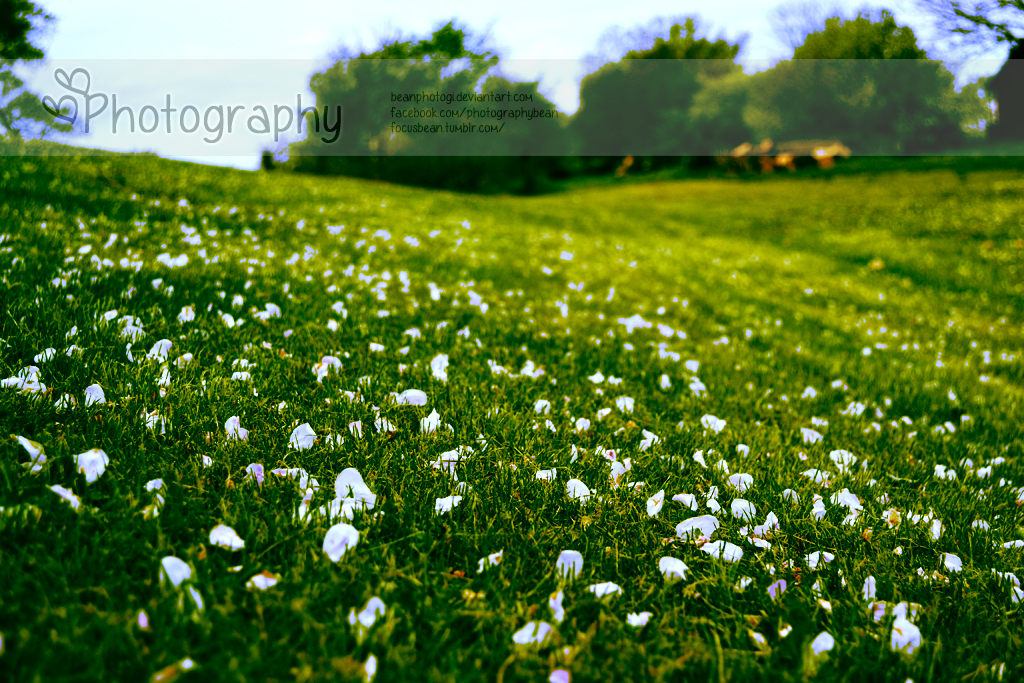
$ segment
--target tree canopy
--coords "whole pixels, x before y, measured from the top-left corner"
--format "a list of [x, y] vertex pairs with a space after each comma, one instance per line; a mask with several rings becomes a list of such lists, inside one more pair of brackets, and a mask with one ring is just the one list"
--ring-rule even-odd
[[0, 0], [0, 126], [5, 137], [20, 140], [27, 129], [38, 128], [44, 135], [50, 128], [67, 132], [71, 130], [71, 124], [55, 122], [55, 116], [45, 108], [38, 97], [24, 89], [24, 82], [13, 73], [13, 67], [17, 62], [38, 60], [44, 57], [43, 51], [31, 42], [30, 35], [35, 28], [31, 19], [38, 18], [45, 22], [53, 18], [29, 0]]
[[722, 39], [711, 41], [706, 38], [697, 39], [694, 18], [687, 18], [683, 25], [673, 24], [668, 38], [656, 37], [651, 48], [630, 50], [617, 62], [607, 64], [583, 79], [580, 94], [580, 110], [573, 116], [571, 127], [581, 155], [617, 154], [624, 155], [636, 153], [638, 149], [656, 150], [658, 154], [679, 154], [678, 150], [685, 145], [700, 145], [704, 142], [691, 127], [687, 113], [696, 94], [708, 79], [721, 78], [741, 69], [734, 61], [741, 46]]
[[891, 14], [883, 10], [877, 20], [860, 13], [853, 19], [828, 18], [823, 29], [810, 33], [794, 53], [794, 59], [751, 77], [750, 96], [742, 117], [760, 139], [839, 138], [856, 153], [901, 153], [954, 147], [963, 140], [962, 123], [973, 116], [974, 121], [984, 116], [982, 101], [972, 91], [954, 92], [953, 75], [939, 62], [927, 59], [926, 52], [918, 47], [912, 28], [899, 26]]

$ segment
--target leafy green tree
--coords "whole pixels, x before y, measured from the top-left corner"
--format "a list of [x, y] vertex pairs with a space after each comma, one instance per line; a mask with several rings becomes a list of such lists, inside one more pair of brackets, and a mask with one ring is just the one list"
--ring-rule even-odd
[[619, 62], [607, 64], [583, 79], [580, 94], [581, 104], [570, 125], [577, 154], [597, 157], [605, 166], [616, 165], [623, 155], [639, 154], [675, 159], [684, 151], [695, 150], [699, 153], [711, 153], [712, 149], [702, 150], [707, 142], [692, 128], [688, 113], [695, 95], [705, 83], [742, 71], [734, 60], [741, 46], [722, 39], [712, 42], [706, 38], [696, 39], [694, 20], [689, 17], [683, 25], [673, 24], [668, 39], [658, 37], [650, 48], [628, 51]]
[[24, 82], [13, 73], [13, 67], [17, 62], [38, 60], [44, 57], [44, 52], [30, 41], [29, 35], [33, 30], [32, 17], [39, 17], [43, 22], [53, 19], [29, 0], [0, 0], [0, 128], [7, 139], [21, 140], [25, 132], [36, 129], [43, 134], [52, 129], [68, 132], [72, 129], [69, 123], [56, 123], [54, 115], [45, 109], [39, 97], [24, 89]]
[[877, 22], [859, 13], [855, 19], [829, 18], [823, 30], [809, 34], [803, 44], [795, 49], [793, 59], [752, 77], [749, 101], [744, 112], [744, 120], [759, 136], [776, 140], [826, 138], [838, 138], [857, 153], [911, 153], [957, 146], [965, 139], [964, 125], [973, 115], [973, 122], [985, 115], [983, 103], [973, 92], [955, 93], [952, 74], [917, 46], [913, 30], [898, 26], [890, 13], [883, 10]]
[[[533, 119], [485, 119], [469, 113], [453, 118], [392, 118], [391, 109], [518, 109], [520, 101], [527, 108], [554, 112], [556, 108], [537, 91], [538, 83], [514, 83], [496, 76], [484, 77], [499, 60], [492, 52], [475, 52], [465, 47], [465, 33], [449, 23], [424, 41], [390, 41], [376, 51], [342, 59], [325, 72], [312, 76], [311, 85], [319, 112], [306, 115], [307, 139], [290, 146], [288, 167], [301, 171], [358, 176], [454, 190], [533, 192], [541, 190], [547, 176], [558, 173], [562, 164], [560, 156], [567, 153], [563, 124], [567, 117]], [[490, 135], [458, 133], [418, 133], [392, 129], [392, 124], [463, 126], [491, 123], [503, 126], [501, 133]], [[325, 105], [333, 122], [339, 109], [343, 112], [343, 132], [337, 141], [325, 141], [323, 134], [315, 132], [318, 121], [322, 125]], [[429, 94], [433, 99], [419, 102], [394, 99], [394, 94]], [[465, 69], [447, 73], [454, 60], [469, 60]], [[517, 101], [487, 101], [488, 95], [518, 96]], [[456, 97], [478, 92], [483, 101], [464, 101]], [[542, 149], [547, 156], [525, 155], [523, 151]]]
[[[401, 139], [395, 142], [390, 130], [390, 111], [395, 104], [392, 93], [438, 93], [442, 96], [468, 90], [499, 60], [496, 55], [474, 53], [464, 46], [465, 33], [450, 22], [426, 40], [388, 43], [372, 53], [361, 53], [355, 58], [340, 60], [327, 70], [312, 77], [310, 87], [316, 98], [317, 111], [306, 115], [307, 139], [293, 146], [292, 154], [337, 156], [360, 155], [387, 156], [389, 152], [399, 151], [406, 142]], [[441, 73], [452, 61], [469, 57], [470, 67], [444, 78]], [[336, 122], [339, 110], [342, 115], [342, 131], [337, 138], [316, 131]], [[399, 106], [404, 109], [414, 105], [402, 101]], [[422, 102], [414, 106], [427, 107], [431, 105]]]

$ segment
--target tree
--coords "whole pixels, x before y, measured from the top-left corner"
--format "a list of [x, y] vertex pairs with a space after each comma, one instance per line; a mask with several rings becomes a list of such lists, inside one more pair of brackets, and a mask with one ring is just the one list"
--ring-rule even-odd
[[13, 73], [13, 67], [17, 62], [38, 60], [44, 57], [44, 52], [30, 41], [29, 35], [34, 29], [32, 18], [38, 18], [45, 23], [53, 18], [29, 0], [0, 0], [0, 126], [5, 137], [20, 140], [27, 130], [41, 127], [42, 135], [52, 128], [66, 132], [71, 131], [71, 125], [66, 123], [56, 123], [54, 114], [48, 111], [38, 97], [24, 89], [24, 82]]
[[[396, 142], [390, 131], [390, 112], [393, 106], [393, 94], [419, 93], [424, 92], [446, 94], [469, 90], [498, 60], [492, 53], [477, 54], [464, 46], [465, 33], [449, 23], [433, 33], [431, 39], [416, 42], [395, 40], [370, 53], [361, 53], [355, 57], [341, 59], [324, 72], [312, 75], [310, 87], [316, 98], [317, 111], [306, 115], [307, 139], [293, 146], [296, 153], [310, 155], [383, 156], [402, 147], [405, 142], [402, 138]], [[338, 118], [338, 111], [343, 117], [343, 127], [337, 139], [317, 133]], [[442, 78], [442, 73], [455, 59], [471, 59], [470, 68]], [[402, 109], [410, 105], [402, 102]]]
[[982, 0], [974, 4], [973, 9], [964, 10], [960, 2], [953, 0], [915, 0], [915, 5], [930, 15], [938, 28], [952, 35], [948, 36], [957, 47], [978, 47], [992, 44], [993, 38], [996, 44], [1006, 42], [1012, 47], [1024, 38], [1024, 0]]
[[883, 10], [878, 21], [860, 14], [854, 19], [828, 18], [824, 29], [809, 34], [802, 45], [795, 49], [793, 60], [781, 63], [769, 71], [754, 75], [744, 121], [762, 137], [777, 139], [838, 138], [856, 153], [910, 153], [954, 147], [964, 139], [964, 124], [970, 115], [973, 123], [984, 116], [982, 101], [970, 92], [955, 93], [952, 75], [937, 61], [927, 59], [910, 28], [898, 26], [890, 13]]
[[[531, 193], [539, 190], [553, 167], [552, 159], [537, 158], [535, 154], [560, 155], [567, 153], [564, 132], [558, 118], [492, 120], [477, 118], [480, 109], [517, 110], [521, 101], [529, 108], [554, 112], [555, 106], [537, 92], [538, 83], [515, 83], [486, 73], [498, 63], [498, 57], [488, 50], [466, 48], [465, 33], [450, 22], [424, 41], [392, 39], [373, 52], [344, 57], [327, 70], [312, 77], [311, 83], [319, 113], [306, 115], [308, 138], [290, 146], [290, 169], [373, 178], [417, 185], [458, 190], [498, 190]], [[316, 129], [326, 106], [332, 123], [343, 111], [343, 132], [338, 140], [328, 141]], [[461, 133], [461, 129], [490, 123], [503, 126], [500, 134]], [[467, 68], [449, 73], [454, 60], [468, 60]], [[441, 126], [442, 131], [405, 130], [417, 126]], [[434, 111], [443, 117], [424, 117], [409, 110]], [[512, 105], [495, 95], [515, 98]], [[420, 94], [429, 99], [405, 99]]]
[[[708, 80], [722, 78], [741, 69], [734, 61], [741, 46], [719, 39], [713, 42], [705, 38], [696, 39], [695, 21], [688, 17], [682, 25], [676, 23], [669, 29], [669, 38], [655, 37], [649, 48], [628, 50], [618, 62], [607, 64], [584, 78], [581, 84], [579, 111], [572, 117], [570, 128], [579, 155], [594, 157], [601, 170], [612, 167], [625, 155], [638, 155], [656, 158], [645, 160], [647, 165], [670, 162], [684, 154], [709, 154], [713, 151], [706, 140], [694, 132], [688, 113], [695, 95]], [[646, 38], [646, 31], [639, 31], [634, 37]]]
[[1010, 47], [1008, 58], [998, 73], [986, 82], [985, 89], [994, 96], [998, 104], [998, 121], [989, 129], [988, 138], [997, 140], [1024, 139], [1024, 0], [984, 0], [975, 4], [973, 9], [964, 10], [960, 3], [952, 0], [916, 0], [917, 6], [930, 14], [939, 28], [947, 32], [948, 42], [958, 48], [966, 48], [977, 54], [982, 48], [1006, 42]]
[[836, 5], [826, 8], [818, 3], [806, 2], [793, 2], [778, 6], [769, 13], [768, 20], [778, 38], [791, 50], [803, 45], [808, 35], [817, 31], [825, 24], [826, 19], [835, 16], [839, 16], [844, 12]]

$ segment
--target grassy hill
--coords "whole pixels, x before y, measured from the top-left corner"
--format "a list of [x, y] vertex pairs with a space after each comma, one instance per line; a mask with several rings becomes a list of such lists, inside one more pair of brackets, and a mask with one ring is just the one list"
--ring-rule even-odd
[[1022, 434], [1016, 401], [1024, 399], [1024, 173], [1011, 169], [886, 170], [870, 174], [672, 181], [585, 187], [536, 198], [462, 195], [355, 180], [245, 172], [142, 157], [0, 157], [0, 423], [12, 438], [0, 447], [0, 680], [462, 681], [915, 680], [1013, 680], [1022, 677]]

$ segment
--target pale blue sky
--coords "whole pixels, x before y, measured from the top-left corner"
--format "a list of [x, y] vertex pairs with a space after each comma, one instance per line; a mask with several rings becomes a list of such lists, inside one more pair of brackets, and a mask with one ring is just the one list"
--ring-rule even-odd
[[[434, 3], [388, 0], [373, 3], [330, 0], [294, 0], [290, 3], [230, 0], [176, 0], [167, 4], [131, 0], [42, 0], [42, 6], [56, 18], [47, 34], [38, 40], [52, 62], [72, 65], [74, 60], [202, 59], [270, 59], [307, 60], [282, 69], [274, 83], [255, 83], [246, 87], [307, 93], [311, 72], [341, 46], [375, 49], [382, 38], [398, 31], [404, 36], [427, 37], [434, 28], [455, 17], [474, 39], [488, 32], [489, 43], [508, 64], [504, 73], [520, 80], [541, 80], [540, 91], [568, 114], [578, 108], [578, 86], [581, 75], [542, 60], [574, 60], [597, 52], [599, 37], [610, 27], [631, 28], [658, 17], [698, 16], [698, 34], [735, 40], [748, 33], [739, 60], [763, 60], [762, 69], [791, 54], [774, 33], [768, 20], [769, 12], [784, 1], [721, 0], [711, 3], [652, 0], [630, 3], [614, 0], [518, 0], [514, 2], [460, 3], [458, 10], [447, 10]], [[903, 8], [905, 1], [887, 4], [901, 24], [913, 27], [922, 47], [929, 49], [927, 20]], [[207, 76], [202, 69], [190, 76], [192, 87], [222, 91], [230, 87], [212, 68]], [[249, 157], [202, 157], [203, 163], [220, 163], [250, 169], [258, 165], [258, 144]], [[200, 159], [194, 155], [176, 154], [173, 146], [151, 148], [165, 156]], [[855, 9], [867, 3], [841, 0], [821, 4]], [[52, 92], [52, 68], [45, 67], [47, 82]], [[749, 61], [744, 68], [749, 72], [760, 67]], [[126, 85], [121, 97], [127, 99], [130, 89]], [[1005, 50], [987, 56], [1005, 57]]]

